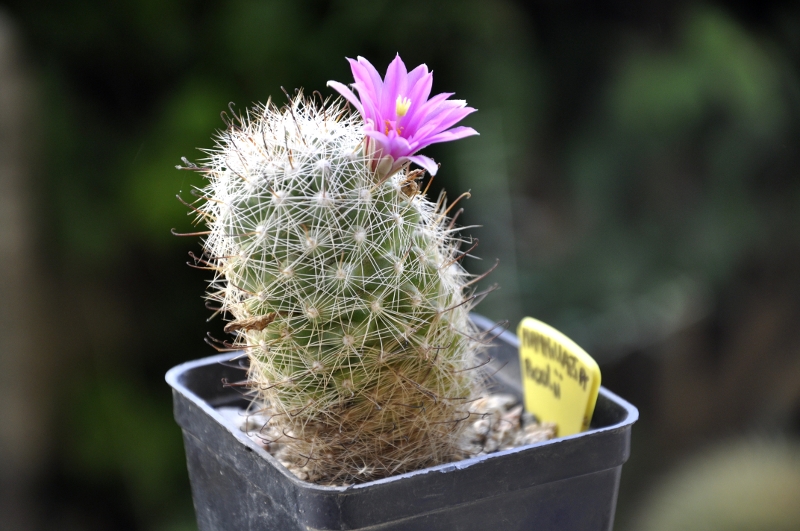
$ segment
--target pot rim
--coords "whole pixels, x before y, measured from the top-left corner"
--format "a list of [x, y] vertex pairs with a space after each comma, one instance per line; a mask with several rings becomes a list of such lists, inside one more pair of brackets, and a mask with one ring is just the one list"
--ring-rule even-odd
[[[185, 376], [189, 371], [208, 365], [229, 362], [242, 354], [238, 351], [215, 355], [183, 363], [172, 368], [165, 375], [166, 382], [173, 388], [173, 392], [180, 394], [214, 419], [247, 448], [265, 459], [297, 486], [320, 493], [341, 493], [367, 489], [380, 485], [389, 484], [417, 476], [434, 473], [444, 473], [456, 470], [466, 469], [479, 464], [537, 448], [546, 446], [605, 432], [628, 429], [639, 417], [638, 408], [602, 386], [599, 390], [599, 395], [625, 410], [619, 421], [606, 426], [591, 428], [584, 432], [534, 443], [426, 468], [358, 484], [343, 486], [329, 486], [319, 485], [299, 479], [287, 469], [265, 449], [256, 443], [245, 433], [223, 416], [205, 400], [189, 389], [184, 382]], [[509, 331], [504, 331], [497, 338], [510, 347], [518, 349], [519, 343], [517, 337]], [[480, 328], [490, 327], [494, 324], [484, 317], [472, 314], [472, 318]], [[520, 389], [520, 382], [514, 382], [512, 377], [506, 376], [500, 379], [507, 385]]]

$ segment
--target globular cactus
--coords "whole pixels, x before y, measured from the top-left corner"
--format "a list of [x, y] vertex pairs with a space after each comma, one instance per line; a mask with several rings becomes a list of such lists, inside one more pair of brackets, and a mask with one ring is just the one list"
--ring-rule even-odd
[[[269, 423], [315, 482], [331, 484], [362, 482], [457, 459], [459, 434], [470, 414], [470, 401], [480, 394], [481, 378], [477, 375], [479, 338], [467, 316], [477, 297], [466, 291], [471, 279], [459, 263], [465, 252], [443, 195], [433, 204], [418, 187], [424, 170], [409, 170], [411, 160], [435, 173], [434, 161], [409, 152], [437, 134], [431, 142], [447, 140], [446, 133], [475, 134], [470, 128], [451, 129], [447, 119], [428, 129], [427, 138], [399, 153], [381, 134], [406, 141], [437, 116], [472, 112], [462, 102], [430, 99], [427, 121], [411, 112], [428, 100], [430, 75], [424, 65], [403, 77], [408, 95], [391, 93], [385, 123], [372, 124], [380, 134], [370, 134], [370, 120], [364, 108], [369, 87], [359, 86], [358, 74], [370, 64], [362, 59], [352, 62], [361, 101], [342, 85], [330, 83], [355, 105], [360, 114], [353, 114], [341, 99], [320, 104], [299, 94], [280, 108], [270, 102], [232, 120], [199, 170], [209, 179], [196, 210], [208, 225], [203, 262], [217, 272], [207, 297], [232, 319], [225, 328], [237, 337], [231, 346], [245, 350], [250, 362], [248, 383], [270, 415]], [[398, 56], [385, 80], [388, 87], [392, 68], [405, 70]]]

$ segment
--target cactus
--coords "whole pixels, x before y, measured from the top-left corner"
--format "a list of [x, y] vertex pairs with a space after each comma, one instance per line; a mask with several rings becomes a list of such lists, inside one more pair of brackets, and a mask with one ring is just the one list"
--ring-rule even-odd
[[[360, 111], [353, 114], [341, 98], [318, 103], [299, 92], [282, 108], [270, 102], [233, 118], [202, 166], [187, 165], [205, 174], [209, 182], [200, 192], [201, 202], [194, 209], [209, 227], [201, 262], [216, 272], [206, 297], [231, 319], [224, 329], [236, 336], [226, 347], [244, 349], [249, 359], [248, 386], [270, 414], [270, 425], [313, 481], [332, 485], [363, 482], [460, 458], [458, 436], [470, 414], [470, 402], [482, 391], [478, 357], [480, 339], [467, 316], [479, 297], [467, 291], [472, 280], [458, 262], [465, 254], [445, 196], [431, 203], [419, 188], [425, 170], [410, 170], [411, 161], [424, 166], [432, 175], [438, 168], [432, 160], [413, 153], [427, 144], [476, 133], [468, 128], [444, 129], [473, 110], [444, 96], [428, 100], [431, 77], [424, 65], [401, 78], [406, 70], [397, 56], [385, 78], [388, 87], [393, 68], [411, 96], [389, 94], [390, 105], [376, 128], [365, 112], [369, 87], [359, 86], [359, 74], [372, 66], [363, 59], [352, 61], [360, 101], [344, 85], [329, 83]], [[409, 134], [425, 125], [425, 117], [414, 116], [415, 104], [418, 112], [451, 117], [421, 132], [429, 136], [409, 143]], [[401, 138], [401, 150], [391, 144]]]

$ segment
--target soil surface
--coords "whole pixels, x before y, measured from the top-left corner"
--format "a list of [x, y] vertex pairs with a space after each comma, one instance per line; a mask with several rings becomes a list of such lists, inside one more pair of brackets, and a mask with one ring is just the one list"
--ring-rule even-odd
[[[466, 458], [475, 457], [551, 439], [555, 436], [555, 425], [551, 423], [538, 423], [534, 417], [526, 412], [516, 396], [509, 394], [494, 394], [479, 399], [473, 402], [471, 409], [475, 419], [467, 427], [461, 437], [460, 444]], [[311, 480], [302, 462], [298, 461], [288, 454], [286, 445], [280, 442], [281, 436], [277, 429], [269, 425], [269, 416], [261, 413], [253, 413], [237, 408], [223, 407], [216, 410], [236, 425], [254, 441], [265, 449], [298, 478], [305, 481]]]

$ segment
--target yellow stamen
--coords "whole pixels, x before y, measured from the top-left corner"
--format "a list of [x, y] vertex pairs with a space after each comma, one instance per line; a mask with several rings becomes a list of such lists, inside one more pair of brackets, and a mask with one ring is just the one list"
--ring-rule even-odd
[[402, 96], [398, 96], [396, 102], [396, 114], [398, 118], [400, 118], [406, 115], [409, 109], [412, 102], [409, 98], [403, 98]]

